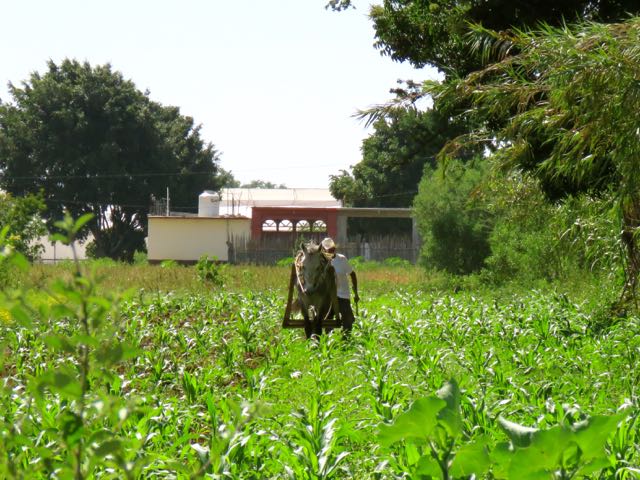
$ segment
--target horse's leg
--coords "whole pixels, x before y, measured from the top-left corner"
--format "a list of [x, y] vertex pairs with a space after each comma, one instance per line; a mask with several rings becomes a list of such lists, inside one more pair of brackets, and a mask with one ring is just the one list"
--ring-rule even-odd
[[303, 308], [302, 307], [302, 311], [304, 320], [304, 325], [305, 335], [307, 339], [311, 338], [313, 332], [312, 328], [312, 324], [309, 315], [309, 311]]
[[315, 306], [311, 306], [308, 313], [311, 335], [320, 336], [322, 332], [321, 311], [318, 311]]

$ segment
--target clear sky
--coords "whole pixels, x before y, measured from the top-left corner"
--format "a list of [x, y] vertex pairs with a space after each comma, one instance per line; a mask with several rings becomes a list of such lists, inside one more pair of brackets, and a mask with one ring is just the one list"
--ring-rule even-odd
[[338, 13], [324, 9], [325, 0], [5, 0], [0, 3], [0, 99], [8, 102], [7, 82], [18, 84], [35, 71], [44, 72], [49, 58], [58, 63], [65, 58], [74, 58], [94, 65], [109, 63], [142, 90], [148, 90], [152, 99], [166, 105], [175, 105], [202, 126], [202, 136], [221, 153], [221, 165], [243, 183], [258, 179], [294, 187], [327, 187], [330, 176], [359, 162], [361, 141], [372, 132], [352, 116], [357, 110], [389, 100], [397, 80], [435, 78], [435, 71], [419, 71], [381, 56], [373, 47], [374, 31], [367, 16], [369, 1], [355, 2], [359, 9]]

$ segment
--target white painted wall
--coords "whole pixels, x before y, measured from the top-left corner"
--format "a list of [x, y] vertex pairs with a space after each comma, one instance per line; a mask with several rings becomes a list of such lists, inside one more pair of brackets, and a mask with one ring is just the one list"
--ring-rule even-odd
[[196, 261], [203, 255], [214, 256], [221, 261], [228, 261], [227, 238], [234, 235], [243, 235], [250, 236], [250, 219], [244, 218], [206, 217], [148, 216], [148, 234], [147, 245], [149, 261], [160, 261], [170, 259], [180, 261]]
[[[43, 245], [44, 249], [39, 260], [44, 263], [52, 263], [63, 260], [69, 260], [74, 258], [72, 248], [59, 242], [51, 243], [47, 235], [38, 239], [37, 243]], [[82, 243], [76, 242], [75, 246], [76, 254], [79, 260], [83, 260], [87, 258], [85, 253], [87, 243], [93, 240], [93, 236], [91, 235]]]

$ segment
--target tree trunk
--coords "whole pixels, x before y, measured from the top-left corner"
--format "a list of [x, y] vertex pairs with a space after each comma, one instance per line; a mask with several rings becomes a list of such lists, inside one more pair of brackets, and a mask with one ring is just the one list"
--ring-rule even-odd
[[638, 279], [640, 272], [640, 252], [638, 240], [638, 234], [640, 226], [640, 197], [634, 194], [623, 206], [623, 216], [622, 241], [626, 251], [627, 263], [625, 269], [625, 284], [622, 295], [620, 299], [620, 307], [636, 301], [636, 294]]

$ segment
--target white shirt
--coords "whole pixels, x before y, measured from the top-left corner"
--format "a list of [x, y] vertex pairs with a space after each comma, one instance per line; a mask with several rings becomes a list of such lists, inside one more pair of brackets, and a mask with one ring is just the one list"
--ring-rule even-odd
[[338, 298], [349, 299], [350, 297], [350, 290], [348, 277], [353, 271], [352, 267], [345, 256], [341, 254], [336, 254], [331, 263], [334, 268], [336, 274], [337, 294]]

